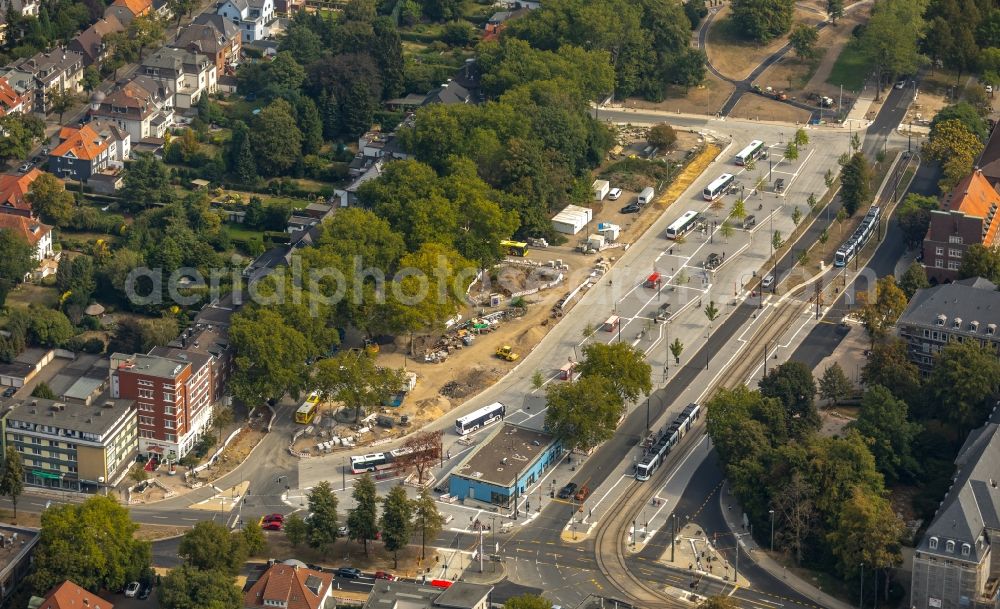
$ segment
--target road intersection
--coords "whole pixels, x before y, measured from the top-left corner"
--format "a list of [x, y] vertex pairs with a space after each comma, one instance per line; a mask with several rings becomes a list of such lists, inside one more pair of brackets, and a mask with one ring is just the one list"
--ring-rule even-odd
[[[569, 455], [521, 498], [519, 519], [511, 532], [495, 536], [508, 578], [498, 586], [498, 598], [528, 589], [542, 589], [560, 605], [573, 605], [588, 594], [623, 596], [599, 569], [595, 554], [597, 528], [619, 508], [621, 497], [637, 484], [631, 475], [639, 441], [689, 402], [700, 400], [731, 363], [738, 361], [756, 331], [789, 302], [780, 295], [750, 297], [771, 253], [771, 236], [776, 230], [786, 237], [796, 229], [792, 216], [796, 206], [805, 212], [808, 195], [825, 191], [824, 175], [849, 148], [849, 137], [842, 129], [809, 128], [810, 142], [799, 160], [789, 161], [781, 155], [796, 126], [748, 121], [677, 117], [671, 123], [698, 131], [722, 144], [723, 153], [582, 297], [572, 310], [507, 377], [454, 412], [456, 417], [495, 400], [509, 404], [509, 421], [538, 429], [544, 424], [544, 397], [530, 382], [535, 370], [540, 370], [548, 383], [556, 383], [555, 372], [587, 342], [622, 340], [642, 349], [653, 367], [657, 389], [650, 398], [633, 405], [615, 436], [588, 458]], [[198, 520], [211, 519], [231, 525], [272, 511], [304, 511], [304, 495], [321, 480], [329, 480], [340, 495], [341, 511], [349, 510], [352, 478], [343, 472], [343, 455], [297, 460], [287, 450], [295, 404], [285, 401], [276, 406], [276, 425], [245, 462], [211, 486], [153, 504], [132, 506], [133, 518], [141, 522], [187, 526]], [[721, 539], [718, 551], [733, 565], [735, 546], [720, 503], [721, 473], [706, 438], [694, 433], [658, 479], [648, 483], [659, 504], [641, 512], [634, 530], [648, 537], [637, 552], [624, 558], [632, 574], [651, 585], [689, 591], [693, 575], [660, 560], [670, 538], [668, 521], [675, 513]], [[717, 577], [700, 577], [698, 594], [731, 594], [745, 605], [770, 609], [780, 606], [816, 606], [745, 559], [740, 571], [754, 583], [749, 589]], [[722, 221], [738, 194], [726, 194], [722, 211], [713, 210], [701, 195], [704, 186], [724, 172], [737, 174], [748, 212], [757, 216], [757, 226], [723, 237]], [[839, 342], [829, 321], [840, 317], [843, 301], [837, 301], [819, 323], [805, 326], [807, 315], [787, 329], [783, 357], [808, 335], [808, 344], [794, 354], [810, 361]], [[441, 503], [441, 511], [454, 518], [434, 545], [469, 552], [477, 540], [466, 523], [496, 517], [482, 509]], [[889, 138], [907, 104], [903, 92], [893, 91], [868, 133], [863, 148], [874, 150]], [[769, 142], [771, 165], [751, 171], [734, 166], [731, 155], [753, 138]], [[706, 217], [706, 230], [691, 233], [683, 244], [664, 238], [665, 227], [690, 209]], [[444, 431], [447, 457], [434, 474], [442, 479], [471, 447], [458, 443], [448, 416], [429, 426]], [[249, 483], [246, 500], [215, 513], [188, 508], [241, 483]], [[549, 491], [569, 481], [588, 482], [595, 492], [582, 507], [551, 498]], [[890, 273], [901, 253], [900, 239], [889, 239], [877, 252], [874, 265], [879, 274]], [[634, 123], [663, 121], [661, 114], [601, 110], [602, 119]], [[176, 561], [176, 540], [154, 544], [156, 564], [173, 567]], [[752, 188], [761, 177], [786, 179], [782, 194]], [[799, 249], [793, 246], [775, 261], [779, 279], [790, 269]], [[22, 503], [42, 507], [77, 497], [28, 496]], [[613, 314], [623, 319], [616, 332], [591, 331]], [[679, 365], [667, 351], [666, 345], [677, 338], [686, 346]], [[725, 253], [723, 264], [710, 272], [701, 265], [710, 253]], [[723, 315], [710, 325], [703, 308], [713, 300]], [[800, 244], [818, 239], [822, 221], [806, 229]], [[651, 289], [642, 285], [652, 272], [660, 273], [663, 282]], [[656, 323], [657, 312], [669, 302], [668, 323]], [[382, 493], [399, 480], [379, 480]]]

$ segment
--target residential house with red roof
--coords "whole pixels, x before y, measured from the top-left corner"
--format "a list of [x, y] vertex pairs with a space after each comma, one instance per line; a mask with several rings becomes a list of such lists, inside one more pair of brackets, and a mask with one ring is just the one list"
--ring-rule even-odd
[[26, 108], [24, 96], [19, 93], [10, 83], [6, 77], [0, 77], [0, 116], [21, 112], [26, 113], [30, 110], [30, 106]]
[[113, 124], [102, 121], [93, 121], [78, 128], [66, 126], [61, 129], [58, 136], [59, 143], [51, 152], [49, 158], [49, 171], [61, 178], [87, 182], [92, 176], [110, 169], [121, 168], [130, 155], [131, 139], [129, 134]]
[[929, 278], [938, 282], [957, 280], [962, 257], [970, 245], [981, 244], [991, 248], [1000, 244], [1000, 194], [984, 175], [982, 169], [977, 169], [962, 180], [942, 200], [940, 209], [931, 211], [930, 225], [923, 242], [923, 262]]
[[153, 5], [152, 0], [116, 0], [109, 6], [108, 6], [104, 13], [105, 19], [113, 16], [123, 25], [127, 27], [137, 17], [150, 14], [153, 9]]
[[28, 218], [34, 217], [31, 205], [27, 198], [31, 185], [42, 173], [39, 169], [34, 168], [25, 174], [0, 174], [0, 213], [22, 216]]
[[55, 255], [52, 245], [52, 227], [34, 219], [12, 214], [0, 213], [0, 230], [7, 230], [12, 231], [24, 238], [34, 249], [34, 254], [39, 263], [39, 265], [34, 272], [27, 275], [25, 279], [29, 280], [33, 274], [36, 279], [43, 278], [55, 272], [57, 266], [53, 263]]
[[245, 594], [243, 605], [245, 609], [275, 608], [286, 609], [321, 609], [331, 596], [333, 575], [309, 569], [295, 561], [288, 561], [294, 564], [273, 564]]
[[37, 609], [114, 609], [114, 604], [96, 595], [89, 592], [73, 582], [66, 580], [48, 593]]

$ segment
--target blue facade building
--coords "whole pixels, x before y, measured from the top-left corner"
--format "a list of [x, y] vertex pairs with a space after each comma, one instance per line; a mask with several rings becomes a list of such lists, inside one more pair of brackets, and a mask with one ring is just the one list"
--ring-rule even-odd
[[503, 422], [479, 447], [474, 450], [455, 468], [449, 479], [449, 494], [461, 500], [470, 499], [511, 508], [514, 498], [525, 495], [525, 490], [541, 479], [545, 471], [556, 464], [562, 451], [562, 445], [550, 434]]

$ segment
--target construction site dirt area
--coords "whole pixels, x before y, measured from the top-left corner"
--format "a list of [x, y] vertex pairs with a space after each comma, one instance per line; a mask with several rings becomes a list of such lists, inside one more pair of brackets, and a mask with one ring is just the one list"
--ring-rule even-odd
[[664, 101], [654, 102], [636, 98], [626, 99], [620, 107], [642, 110], [647, 109], [692, 114], [705, 114], [712, 115], [717, 114], [735, 90], [735, 86], [728, 82], [722, 80], [710, 73], [706, 73], [705, 78], [701, 84], [693, 87], [684, 87], [676, 85], [668, 86], [664, 94]]
[[[709, 27], [706, 43], [706, 52], [711, 63], [720, 73], [734, 80], [742, 80], [748, 77], [757, 66], [768, 57], [783, 47], [788, 41], [787, 35], [775, 39], [763, 45], [747, 39], [739, 25], [731, 17], [731, 11], [728, 4], [718, 12]], [[796, 4], [794, 22], [815, 25], [826, 18], [825, 11], [816, 11], [818, 2], [812, 0]]]
[[751, 120], [758, 120], [777, 121], [804, 124], [808, 122], [811, 116], [811, 112], [776, 100], [769, 99], [760, 95], [749, 93], [740, 98], [730, 114], [733, 118], [745, 118]]
[[[471, 286], [469, 296], [479, 307], [466, 307], [446, 332], [420, 336], [402, 336], [380, 342], [376, 360], [380, 366], [405, 370], [407, 388], [391, 405], [381, 406], [358, 420], [339, 403], [320, 403], [316, 419], [296, 432], [290, 448], [301, 457], [371, 446], [372, 450], [440, 418], [500, 380], [541, 342], [562, 316], [622, 254], [622, 248], [645, 232], [718, 155], [720, 146], [706, 143], [697, 133], [679, 132], [678, 145], [666, 154], [685, 159], [670, 184], [637, 214], [622, 215], [619, 208], [635, 199], [630, 191], [615, 201], [592, 201], [587, 204], [594, 216], [584, 229], [560, 245], [536, 244], [528, 247], [523, 257], [509, 257]], [[581, 246], [601, 223], [616, 223], [623, 229], [611, 248], [595, 251]]]
[[944, 107], [958, 102], [966, 85], [973, 84], [971, 80], [963, 80], [961, 85], [956, 85], [955, 73], [948, 71], [936, 70], [929, 73], [921, 80], [919, 88], [916, 93], [916, 98], [910, 106], [901, 128], [905, 129], [907, 125], [911, 123], [915, 126], [929, 126], [935, 115]]

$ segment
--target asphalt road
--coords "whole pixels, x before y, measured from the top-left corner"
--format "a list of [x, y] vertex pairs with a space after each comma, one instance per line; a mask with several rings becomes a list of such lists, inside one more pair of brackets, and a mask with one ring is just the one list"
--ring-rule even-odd
[[[800, 361], [813, 368], [837, 348], [844, 336], [838, 329], [839, 321], [851, 310], [846, 300], [846, 295], [842, 295], [823, 317], [822, 323], [814, 327], [794, 352], [790, 359]], [[877, 276], [882, 277], [898, 272], [897, 265], [907, 251], [904, 239], [894, 214], [888, 222], [886, 236], [867, 265]], [[940, 169], [936, 164], [922, 163], [919, 168], [907, 193], [911, 193], [932, 196], [937, 196], [937, 183], [941, 173]]]

